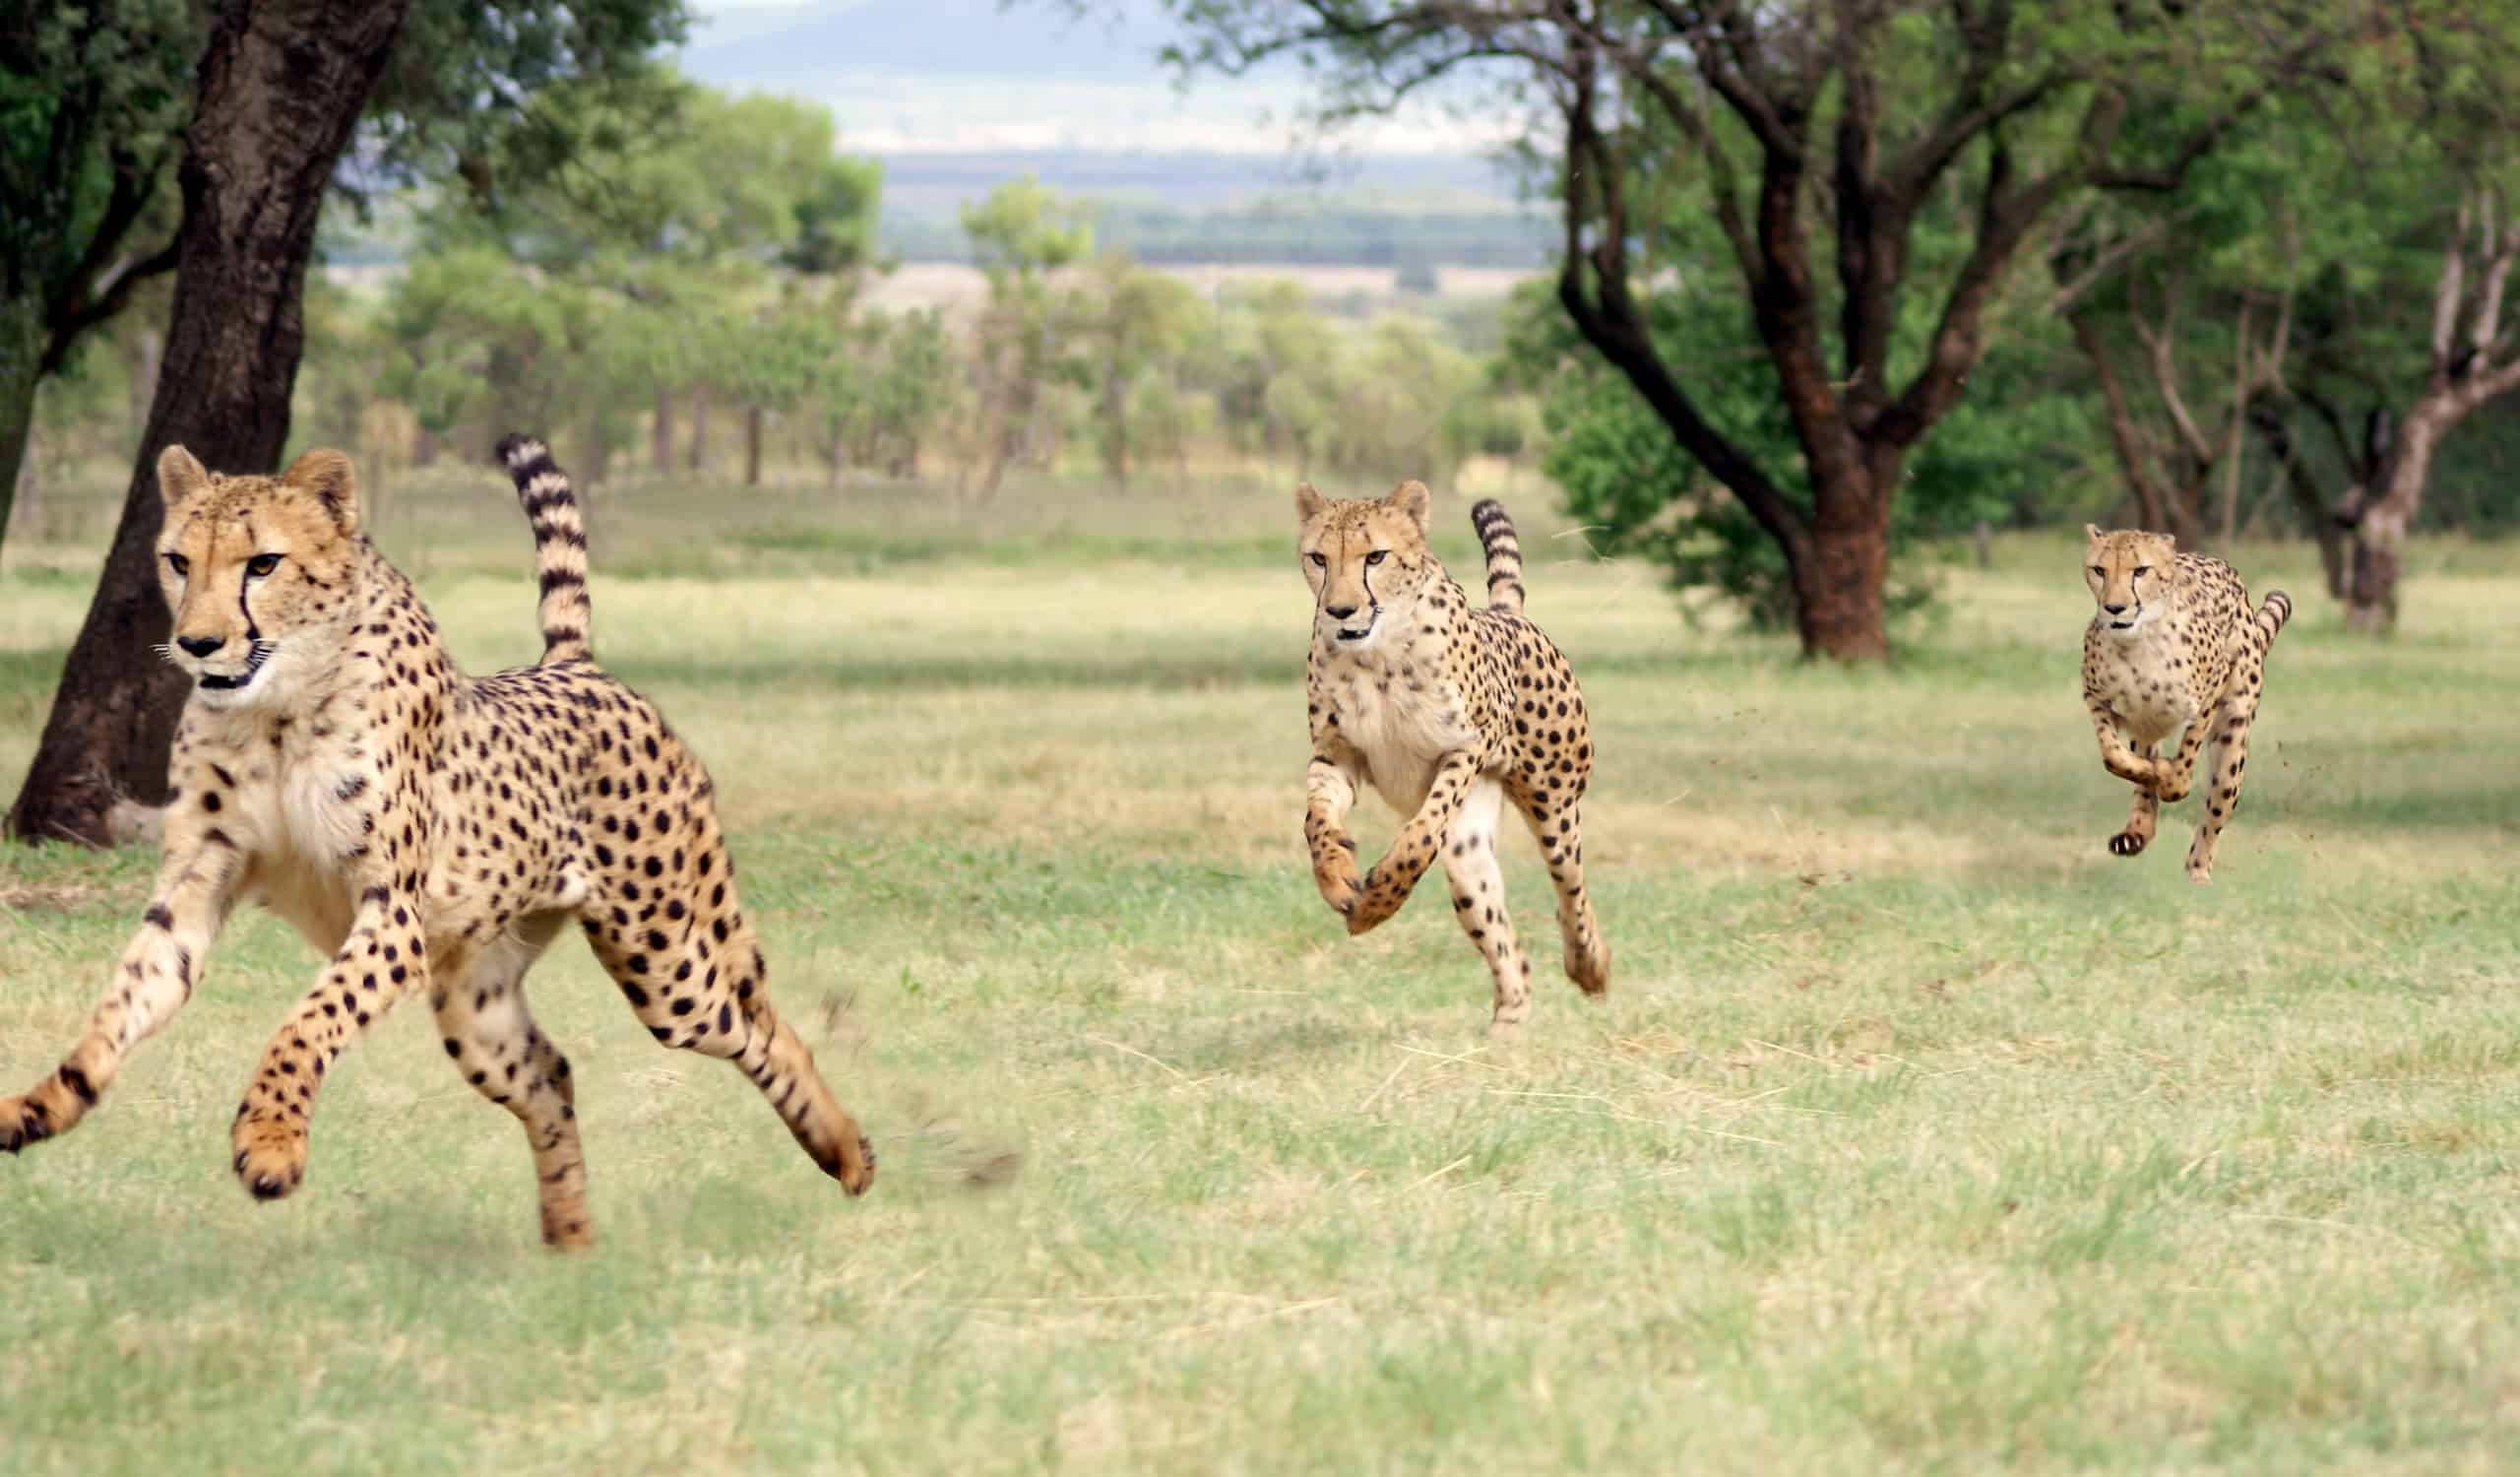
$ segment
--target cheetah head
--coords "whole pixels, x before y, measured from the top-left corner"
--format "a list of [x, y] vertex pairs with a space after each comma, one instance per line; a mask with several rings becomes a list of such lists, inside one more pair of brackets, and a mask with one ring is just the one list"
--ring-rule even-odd
[[2087, 524], [2086, 577], [2109, 630], [2121, 634], [2130, 633], [2161, 610], [2173, 579], [2176, 554], [2174, 539], [2171, 535], [2132, 530], [2105, 531]]
[[1358, 652], [1371, 650], [1395, 630], [1406, 630], [1418, 602], [1439, 571], [1425, 542], [1431, 499], [1424, 483], [1411, 480], [1381, 499], [1330, 499], [1305, 482], [1295, 490], [1301, 526], [1297, 545], [1303, 571], [1316, 596], [1316, 635], [1332, 650]]
[[218, 709], [284, 707], [306, 680], [327, 669], [346, 634], [359, 541], [355, 482], [349, 460], [338, 450], [309, 450], [278, 477], [214, 475], [180, 445], [162, 451], [157, 473], [165, 514], [158, 538], [158, 578], [174, 622], [166, 658], [195, 681], [193, 700]]

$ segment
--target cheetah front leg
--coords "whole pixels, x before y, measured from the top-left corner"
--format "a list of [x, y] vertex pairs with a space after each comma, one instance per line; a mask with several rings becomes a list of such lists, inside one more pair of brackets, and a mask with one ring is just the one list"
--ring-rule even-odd
[[2087, 691], [2086, 700], [2096, 730], [2104, 765], [2111, 775], [2136, 785], [2151, 788], [2161, 779], [2157, 747], [2148, 745], [2149, 752], [2138, 752], [2119, 732], [2115, 715], [2105, 700]]
[[1426, 799], [1364, 879], [1361, 897], [1347, 918], [1351, 935], [1363, 934], [1397, 913], [1429, 866], [1434, 862], [1460, 808], [1480, 777], [1481, 756], [1473, 750], [1457, 749], [1443, 755], [1436, 766]]
[[1326, 903], [1344, 917], [1352, 916], [1361, 893], [1362, 885], [1355, 861], [1356, 846], [1344, 824], [1356, 800], [1358, 772], [1353, 758], [1334, 745], [1322, 744], [1318, 745], [1307, 772], [1305, 837], [1318, 890]]
[[332, 1062], [406, 993], [429, 988], [419, 897], [381, 883], [365, 888], [348, 932], [310, 993], [275, 1034], [247, 1087], [231, 1130], [234, 1169], [244, 1187], [258, 1199], [276, 1199], [290, 1193], [301, 1183], [308, 1154], [308, 1135], [315, 1093]]
[[[2139, 784], [2134, 786], [2133, 805], [2126, 826], [2109, 839], [2108, 848], [2113, 856], [2131, 858], [2142, 853], [2156, 834], [2161, 800], [2152, 787]], [[2148, 762], [2156, 762], [2159, 756], [2159, 744], [2147, 742], [2137, 750], [2139, 757]]]
[[110, 1086], [129, 1052], [165, 1023], [188, 1001], [199, 982], [208, 952], [231, 906], [244, 860], [235, 845], [197, 808], [179, 805], [166, 819], [167, 837], [152, 904], [122, 956], [113, 988], [95, 1009], [80, 1042], [53, 1073], [19, 1096], [0, 1099], [0, 1151], [11, 1151], [73, 1128]]

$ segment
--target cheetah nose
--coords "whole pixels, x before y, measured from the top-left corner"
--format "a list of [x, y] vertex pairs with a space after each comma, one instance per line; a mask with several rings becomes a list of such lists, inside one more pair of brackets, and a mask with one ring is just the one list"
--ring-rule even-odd
[[1325, 606], [1324, 610], [1327, 614], [1338, 619], [1345, 619], [1355, 613], [1356, 607], [1351, 605], [1342, 607], [1334, 606]]
[[177, 637], [176, 644], [184, 651], [197, 658], [207, 658], [225, 644], [225, 637], [207, 636], [203, 637]]
[[2113, 615], [2123, 614], [2128, 607], [2121, 605], [2107, 605], [2103, 608], [2107, 613]]

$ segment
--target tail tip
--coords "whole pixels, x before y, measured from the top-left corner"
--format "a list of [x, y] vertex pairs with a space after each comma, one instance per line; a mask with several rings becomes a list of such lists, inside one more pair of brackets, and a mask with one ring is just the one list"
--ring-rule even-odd
[[1496, 520], [1506, 518], [1506, 510], [1499, 500], [1491, 497], [1480, 499], [1474, 503], [1470, 511], [1471, 518], [1475, 526], [1482, 528]]
[[495, 448], [497, 457], [512, 470], [521, 472], [549, 458], [548, 446], [539, 438], [524, 432], [511, 432], [500, 439]]

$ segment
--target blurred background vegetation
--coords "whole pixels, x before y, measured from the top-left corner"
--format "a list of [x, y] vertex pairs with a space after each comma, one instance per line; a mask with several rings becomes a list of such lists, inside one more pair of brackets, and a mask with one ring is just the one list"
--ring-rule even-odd
[[[1804, 522], [1829, 522], [1778, 308], [1759, 299], [1793, 250], [1816, 285], [1804, 307], [1847, 328], [1826, 350], [1853, 435], [1864, 435], [1858, 251], [1893, 249], [1879, 365], [1927, 378], [2013, 169], [2089, 147], [2095, 96], [2134, 113], [2114, 147], [2173, 159], [2159, 179], [2074, 178], [2003, 246], [1951, 394], [1872, 492], [1890, 568], [1880, 599], [1892, 627], [1930, 600], [1916, 542], [2020, 527], [2146, 523], [2210, 548], [2247, 538], [2317, 538], [2338, 599], [2352, 595], [2351, 529], [2385, 488], [2394, 423], [2513, 356], [2498, 299], [2519, 231], [2497, 78], [2516, 7], [2270, 12], [2185, 8], [2149, 19], [2067, 5], [2023, 15], [1975, 83], [1990, 99], [2047, 58], [2078, 57], [2059, 124], [2027, 83], [1912, 198], [1894, 235], [1857, 231], [1858, 124], [1890, 152], [1933, 134], [1952, 69], [1984, 52], [1984, 28], [1891, 4], [1842, 20], [1864, 59], [1819, 70], [1802, 126], [1798, 219], [1743, 247], [1726, 205], [1776, 143], [1717, 105], [1656, 113], [1651, 78], [1727, 79], [1684, 32], [1583, 103], [1626, 180], [1617, 202], [1570, 195], [1573, 102], [1549, 93], [1580, 34], [1529, 70], [1525, 134], [1486, 175], [1431, 170], [1412, 186], [1223, 194], [1194, 185], [1200, 161], [1148, 155], [1103, 193], [1055, 189], [1017, 173], [972, 201], [988, 155], [925, 160], [894, 208], [883, 164], [850, 149], [822, 103], [696, 83], [669, 61], [690, 17], [669, 0], [472, 10], [418, 0], [325, 203], [288, 440], [351, 448], [377, 496], [442, 458], [473, 464], [505, 428], [542, 426], [589, 484], [647, 478], [850, 489], [913, 482], [983, 505], [1020, 474], [1027, 493], [1316, 480], [1344, 491], [1538, 473], [1601, 553], [1632, 555], [1781, 629], [1807, 604], [1787, 541], [1565, 306], [1566, 246], [1615, 205], [1632, 316], [1707, 429]], [[131, 4], [112, 29], [16, 58], [13, 138], [22, 146], [60, 99], [37, 84], [75, 53], [96, 78], [91, 159], [72, 178], [52, 254], [87, 272], [83, 313], [44, 353], [5, 535], [72, 543], [110, 524], [151, 406], [165, 341], [172, 226], [193, 12]], [[1339, 31], [1410, 6], [1171, 4], [1190, 76], [1306, 47], [1324, 70], [1321, 116], [1376, 106], [1369, 77], [1477, 29], [1458, 6], [1377, 52]], [[2401, 528], [2495, 537], [2520, 517], [2520, 414], [2486, 393], [2439, 427]], [[1652, 38], [1650, 6], [1599, 14], [1600, 35]]]

